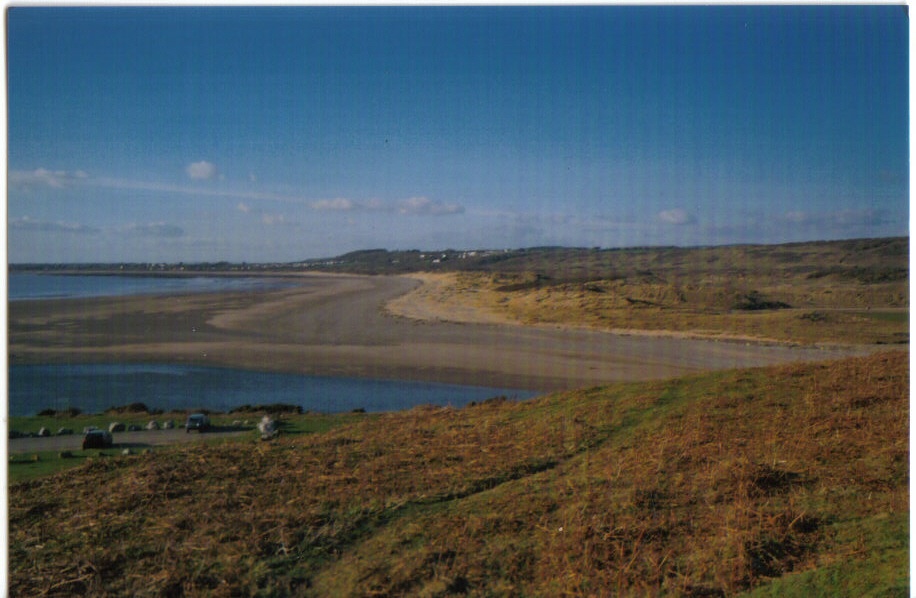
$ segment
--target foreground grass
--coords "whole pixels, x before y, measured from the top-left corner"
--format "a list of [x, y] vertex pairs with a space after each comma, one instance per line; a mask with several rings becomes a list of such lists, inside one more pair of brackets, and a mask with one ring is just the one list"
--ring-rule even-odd
[[251, 440], [225, 444], [178, 447], [152, 454], [96, 460], [75, 469], [10, 487], [10, 590], [12, 595], [440, 595], [736, 595], [857, 595], [863, 587], [880, 596], [908, 592], [908, 353], [892, 352], [866, 358], [700, 375], [657, 383], [623, 384], [549, 396], [525, 403], [491, 402], [463, 409], [423, 408], [361, 420], [320, 433], [292, 435], [267, 443]]
[[[109, 449], [72, 450], [64, 451], [19, 451], [14, 444], [7, 445], [10, 455], [7, 471], [9, 483], [19, 483], [80, 466], [92, 459], [116, 456], [126, 447], [118, 443], [120, 433], [114, 433], [115, 446]], [[18, 432], [36, 434], [42, 427], [55, 432], [63, 427], [72, 430], [78, 439], [83, 429], [90, 426], [105, 429], [114, 421], [143, 428], [151, 419], [160, 422], [172, 420], [180, 427], [186, 419], [187, 412], [171, 412], [162, 414], [104, 414], [21, 416], [11, 417], [9, 428]], [[309, 412], [304, 414], [271, 414], [278, 420], [284, 435], [291, 436], [326, 432], [336, 427], [377, 417], [373, 414], [355, 413], [326, 414]], [[243, 414], [217, 414], [212, 416], [211, 421], [214, 426], [247, 429], [251, 431], [251, 438], [256, 438], [259, 434], [256, 430], [257, 421], [268, 412], [257, 411]], [[234, 437], [227, 438], [220, 434], [198, 436], [198, 441], [214, 444], [237, 441]], [[169, 450], [168, 446], [148, 446], [130, 449], [135, 453]]]
[[37, 478], [80, 466], [86, 463], [88, 459], [99, 457], [104, 458], [112, 454], [112, 450], [106, 451], [92, 450], [94, 451], [70, 451], [63, 457], [61, 452], [53, 451], [41, 451], [10, 455], [7, 471], [9, 484], [17, 483]]

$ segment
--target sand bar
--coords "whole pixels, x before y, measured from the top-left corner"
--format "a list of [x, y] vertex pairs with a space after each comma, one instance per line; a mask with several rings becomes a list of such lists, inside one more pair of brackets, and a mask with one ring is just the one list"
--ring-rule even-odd
[[[463, 312], [455, 323], [408, 294], [422, 283], [417, 279], [395, 276], [303, 275], [295, 288], [254, 292], [93, 298], [11, 302], [9, 309], [9, 352], [11, 364], [38, 363], [151, 362], [236, 367], [263, 371], [445, 382], [550, 391], [622, 381], [664, 378], [698, 371], [826, 359], [869, 352], [875, 348], [815, 348], [620, 334], [554, 327], [532, 327], [494, 322], [483, 313], [475, 324], [473, 311]], [[397, 299], [397, 316], [385, 308]]]

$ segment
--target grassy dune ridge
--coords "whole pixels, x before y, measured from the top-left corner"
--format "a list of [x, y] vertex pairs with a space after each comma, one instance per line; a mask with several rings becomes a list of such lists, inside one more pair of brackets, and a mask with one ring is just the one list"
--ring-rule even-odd
[[908, 344], [908, 239], [876, 239], [762, 246], [598, 250], [547, 248], [507, 254], [503, 260], [454, 271], [420, 274], [428, 283], [418, 290], [441, 319], [480, 319], [483, 313], [489, 321], [581, 326], [601, 329], [801, 343], [884, 344]]
[[748, 590], [775, 595], [905, 595], [908, 591], [908, 352], [893, 351], [841, 361], [719, 372], [657, 382], [621, 384], [557, 394], [522, 403], [494, 401], [462, 409], [422, 408], [368, 418], [313, 434], [285, 436], [268, 443], [253, 440], [172, 448], [145, 455], [98, 460], [55, 475], [10, 486], [10, 590], [12, 595], [463, 595], [734, 595]]

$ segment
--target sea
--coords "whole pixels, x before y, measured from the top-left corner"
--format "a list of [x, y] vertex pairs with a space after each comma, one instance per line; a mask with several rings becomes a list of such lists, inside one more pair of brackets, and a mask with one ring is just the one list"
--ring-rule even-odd
[[115, 275], [44, 274], [20, 272], [8, 274], [8, 301], [25, 300], [97, 297], [148, 294], [167, 294], [242, 291], [255, 291], [292, 286], [299, 283], [287, 279], [264, 277], [230, 276], [138, 276]]
[[534, 396], [535, 392], [512, 389], [407, 381], [315, 376], [248, 371], [239, 369], [161, 364], [71, 364], [67, 365], [14, 365], [9, 368], [9, 416], [32, 416], [46, 409], [63, 410], [73, 407], [84, 413], [100, 413], [110, 408], [139, 402], [151, 409], [172, 410], [207, 410], [225, 412], [239, 406], [281, 403], [301, 406], [304, 411], [335, 413], [362, 409], [368, 412], [395, 411], [425, 405], [461, 407], [473, 402], [501, 396], [513, 400], [524, 400]]
[[[405, 410], [419, 405], [461, 406], [499, 396], [520, 400], [531, 398], [536, 393], [525, 390], [406, 381], [314, 376], [260, 372], [239, 369], [160, 364], [110, 364], [10, 365], [8, 381], [8, 407], [10, 416], [30, 416], [46, 409], [63, 410], [74, 407], [85, 413], [99, 413], [111, 408], [139, 402], [152, 409], [171, 410], [205, 409], [224, 412], [240, 406], [279, 403], [298, 405], [304, 410], [331, 413], [363, 409], [368, 412]], [[296, 282], [256, 277], [157, 277], [70, 275], [10, 273], [8, 289], [9, 300], [71, 298], [106, 296], [258, 290], [296, 284]]]

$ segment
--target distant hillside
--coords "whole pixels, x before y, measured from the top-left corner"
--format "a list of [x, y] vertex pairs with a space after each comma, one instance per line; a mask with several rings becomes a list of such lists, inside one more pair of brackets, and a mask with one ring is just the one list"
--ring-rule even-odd
[[730, 268], [739, 274], [745, 271], [803, 273], [813, 278], [831, 276], [867, 282], [906, 280], [909, 267], [909, 238], [894, 238], [811, 242], [774, 245], [745, 245], [686, 248], [674, 247], [653, 247], [612, 249], [590, 248], [542, 247], [511, 250], [443, 251], [389, 251], [382, 249], [354, 252], [327, 260], [309, 260], [297, 266], [331, 271], [376, 274], [421, 271], [473, 271], [515, 273], [536, 273], [558, 282], [610, 278], [655, 272], [702, 273]]
[[653, 247], [609, 249], [595, 248], [541, 247], [506, 250], [485, 249], [471, 250], [405, 250], [367, 249], [329, 258], [283, 263], [237, 263], [225, 262], [183, 263], [11, 264], [10, 271], [47, 271], [51, 270], [129, 272], [236, 272], [321, 271], [369, 274], [394, 274], [424, 271], [438, 272], [473, 271], [515, 273], [530, 272], [555, 281], [577, 281], [673, 271], [699, 273], [729, 268], [738, 273], [748, 270], [782, 271], [820, 277], [830, 276], [866, 282], [903, 280], [907, 278], [909, 265], [908, 237], [809, 242], [774, 245], [744, 245], [685, 248], [677, 247]]

